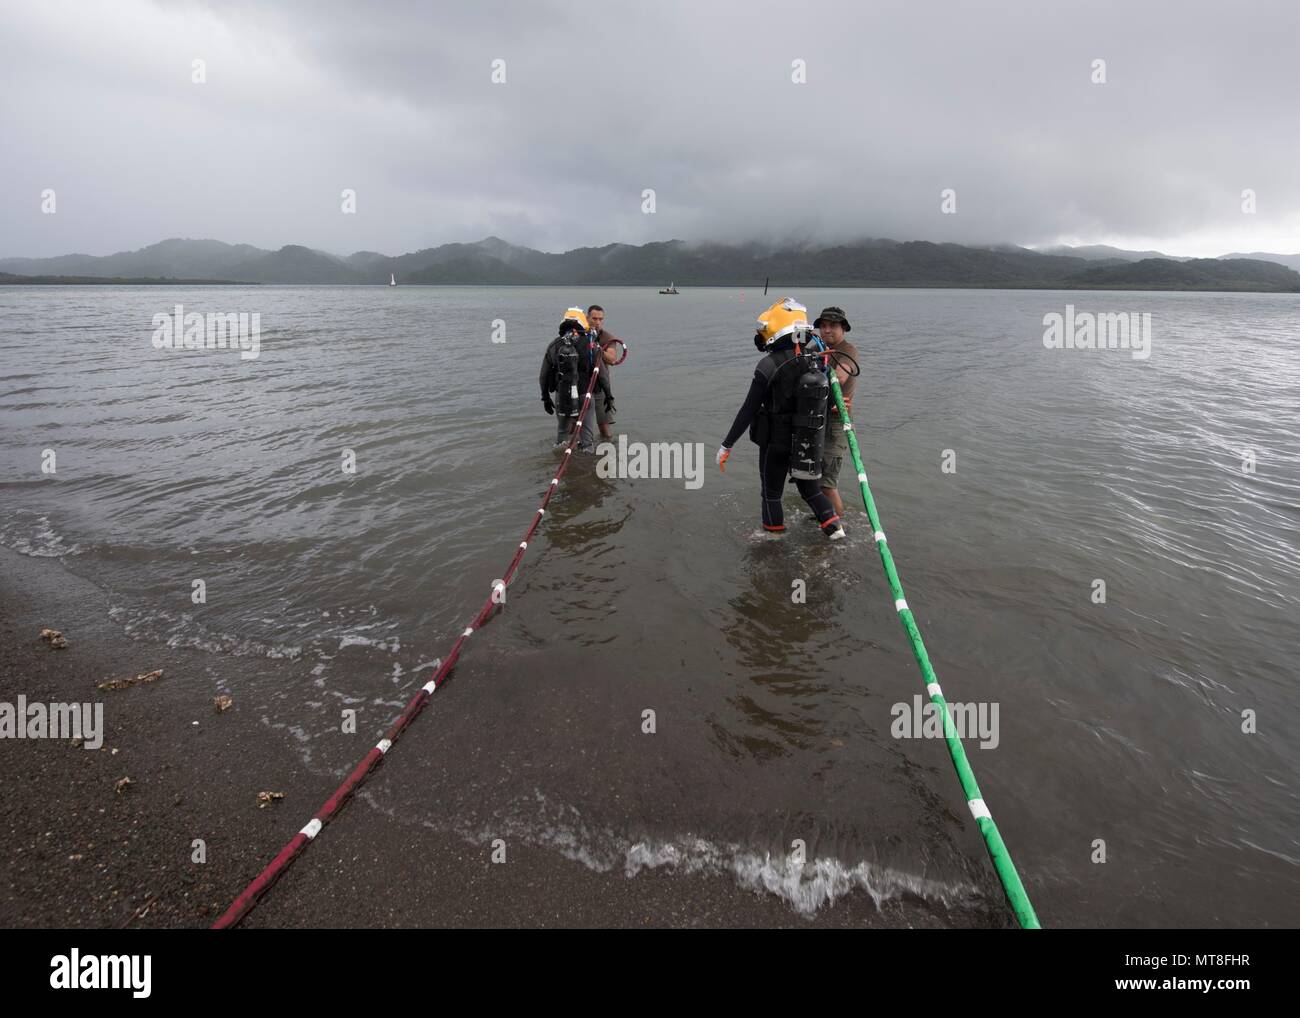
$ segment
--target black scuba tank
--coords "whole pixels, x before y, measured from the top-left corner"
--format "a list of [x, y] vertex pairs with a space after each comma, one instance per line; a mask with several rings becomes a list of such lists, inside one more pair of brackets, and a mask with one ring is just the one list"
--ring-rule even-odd
[[829, 390], [829, 384], [825, 375], [818, 369], [816, 358], [801, 358], [803, 370], [796, 383], [794, 412], [791, 421], [792, 431], [790, 464], [792, 477], [796, 479], [817, 480], [822, 476], [822, 455], [824, 447]]
[[562, 416], [576, 416], [579, 410], [580, 396], [578, 388], [579, 374], [579, 353], [571, 339], [566, 336], [557, 344], [555, 352], [556, 374], [556, 413]]

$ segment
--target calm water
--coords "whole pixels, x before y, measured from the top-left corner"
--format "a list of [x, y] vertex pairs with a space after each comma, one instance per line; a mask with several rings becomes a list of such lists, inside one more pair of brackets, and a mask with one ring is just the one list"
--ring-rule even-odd
[[[475, 637], [453, 678], [365, 794], [369, 806], [477, 840], [504, 835], [544, 843], [597, 869], [723, 872], [806, 913], [846, 894], [917, 895], [970, 921], [1006, 922], [999, 891], [941, 742], [891, 738], [891, 707], [922, 691], [854, 491], [847, 543], [832, 547], [799, 518], [783, 540], [760, 535], [754, 446], [742, 441], [724, 477], [710, 463], [753, 372], [752, 319], [767, 302], [758, 291], [698, 290], [670, 298], [637, 289], [0, 287], [0, 544], [62, 561], [107, 590], [106, 610], [134, 637], [204, 648], [229, 659], [226, 684], [316, 769], [342, 774], [395, 715], [502, 573], [556, 464], [535, 381], [541, 352], [568, 303], [599, 301], [632, 353], [612, 378], [629, 440], [702, 443], [710, 467], [698, 491], [677, 480], [604, 480], [582, 459], [567, 476], [501, 615]], [[1300, 752], [1288, 729], [1295, 698], [1300, 582], [1300, 299], [1295, 296], [795, 289], [807, 306], [844, 305], [866, 363], [855, 403], [869, 474], [905, 585], [949, 700], [998, 704], [998, 747], [967, 743], [975, 771], [1044, 922], [1051, 925], [1286, 924], [1300, 920]], [[261, 312], [262, 356], [153, 349], [151, 317], [181, 302], [188, 310]], [[1042, 316], [1070, 303], [1081, 310], [1151, 312], [1154, 354], [1044, 349]], [[275, 685], [249, 684], [237, 663], [250, 654], [279, 660]], [[364, 739], [339, 735], [339, 710], [358, 707]], [[794, 838], [817, 864], [798, 874], [783, 861]], [[207, 582], [207, 605], [190, 603], [193, 579]], [[56, 451], [57, 474], [41, 474], [43, 449]], [[794, 580], [807, 582], [807, 605], [791, 603]], [[656, 711], [657, 734], [641, 733], [643, 710]], [[341, 471], [342, 450], [356, 451], [356, 475]], [[1244, 710], [1256, 712], [1258, 734], [1242, 734]], [[1106, 581], [1106, 604], [1092, 603], [1093, 580]], [[944, 449], [956, 452], [956, 473], [940, 470]], [[506, 343], [491, 342], [495, 319], [506, 322]]]

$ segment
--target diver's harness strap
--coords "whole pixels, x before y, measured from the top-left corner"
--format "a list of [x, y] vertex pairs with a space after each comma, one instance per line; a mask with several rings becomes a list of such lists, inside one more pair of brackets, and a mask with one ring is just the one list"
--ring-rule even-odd
[[[788, 431], [792, 424], [793, 413], [779, 413], [771, 409], [771, 386], [776, 376], [783, 368], [798, 356], [792, 350], [768, 352], [756, 365], [756, 372], [764, 378], [768, 389], [749, 429], [749, 437], [756, 445], [766, 445], [771, 441], [774, 431]], [[789, 356], [777, 361], [777, 355], [788, 352]]]

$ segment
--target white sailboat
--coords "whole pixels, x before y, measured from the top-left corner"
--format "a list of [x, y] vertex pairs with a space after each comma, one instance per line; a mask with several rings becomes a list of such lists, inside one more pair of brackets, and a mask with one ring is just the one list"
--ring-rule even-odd
[[396, 286], [395, 274], [390, 273], [390, 286]]

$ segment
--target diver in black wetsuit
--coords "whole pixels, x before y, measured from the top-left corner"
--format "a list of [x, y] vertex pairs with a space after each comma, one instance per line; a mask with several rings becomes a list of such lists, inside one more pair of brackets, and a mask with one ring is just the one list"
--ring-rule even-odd
[[798, 461], [794, 470], [796, 487], [813, 512], [824, 534], [834, 541], [846, 536], [839, 516], [819, 486], [821, 448], [827, 409], [824, 378], [819, 388], [807, 377], [814, 368], [799, 354], [814, 334], [807, 322], [806, 309], [791, 298], [783, 298], [759, 316], [755, 345], [768, 354], [759, 362], [745, 400], [715, 459], [722, 471], [734, 445], [746, 428], [759, 449], [763, 528], [776, 534], [785, 531], [782, 497], [787, 479], [792, 471], [792, 454]]
[[578, 421], [584, 398], [593, 373], [599, 365], [603, 369], [604, 361], [597, 365], [601, 351], [589, 331], [586, 313], [579, 307], [570, 307], [566, 311], [557, 336], [545, 351], [539, 375], [542, 403], [546, 412], [557, 416], [556, 446], [567, 443], [571, 429], [577, 424], [579, 432], [578, 451], [588, 453], [595, 453], [596, 401], [603, 399], [607, 408], [613, 408], [613, 398], [608, 378], [603, 370], [599, 372], [591, 401]]

